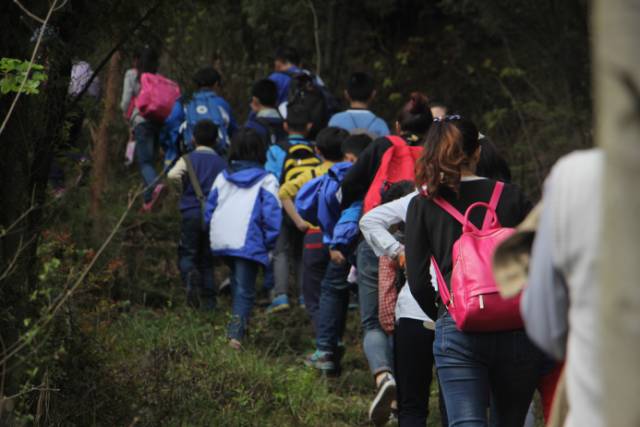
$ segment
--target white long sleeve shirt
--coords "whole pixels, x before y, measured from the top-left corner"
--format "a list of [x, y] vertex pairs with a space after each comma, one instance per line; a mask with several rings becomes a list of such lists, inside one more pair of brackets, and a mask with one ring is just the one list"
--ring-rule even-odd
[[[365, 239], [370, 245], [377, 256], [385, 255], [394, 258], [403, 250], [403, 245], [388, 231], [392, 226], [404, 222], [410, 201], [417, 195], [417, 190], [404, 197], [376, 207], [362, 217], [359, 224]], [[405, 283], [398, 295], [395, 310], [396, 319], [405, 318], [419, 320], [432, 323], [433, 319], [429, 318], [420, 307], [411, 293], [409, 286]], [[435, 278], [435, 272], [432, 271], [431, 277]], [[436, 289], [438, 284], [432, 283]]]

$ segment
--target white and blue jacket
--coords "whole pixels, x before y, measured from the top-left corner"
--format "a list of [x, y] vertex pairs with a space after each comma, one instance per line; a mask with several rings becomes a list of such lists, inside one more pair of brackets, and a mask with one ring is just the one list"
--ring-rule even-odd
[[278, 181], [273, 175], [265, 171], [262, 165], [253, 162], [239, 161], [232, 161], [230, 167], [218, 175], [209, 194], [205, 211], [205, 221], [210, 227], [210, 236], [211, 248], [214, 255], [236, 257], [255, 261], [266, 266], [269, 262], [269, 252], [274, 249], [282, 220], [282, 211], [278, 193]]

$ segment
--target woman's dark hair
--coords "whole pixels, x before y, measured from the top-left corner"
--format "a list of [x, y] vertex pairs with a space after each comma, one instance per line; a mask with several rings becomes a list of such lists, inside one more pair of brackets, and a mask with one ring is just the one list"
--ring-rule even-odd
[[419, 188], [425, 187], [429, 198], [437, 197], [445, 187], [459, 195], [462, 168], [468, 166], [471, 158], [479, 147], [479, 133], [474, 123], [458, 116], [448, 116], [443, 119], [434, 121], [427, 134], [423, 152], [416, 164], [416, 183]]
[[481, 153], [479, 162], [475, 173], [480, 176], [508, 183], [511, 183], [511, 173], [510, 168], [507, 162], [500, 154], [496, 146], [489, 140], [485, 137], [480, 139]]
[[316, 147], [321, 154], [326, 160], [336, 162], [341, 161], [343, 157], [342, 146], [343, 142], [349, 137], [349, 133], [345, 129], [334, 127], [327, 127], [319, 132], [316, 138]]
[[433, 121], [433, 117], [429, 107], [427, 95], [419, 92], [413, 92], [407, 102], [402, 108], [398, 114], [397, 119], [399, 125], [402, 132], [414, 134], [418, 136], [422, 136], [427, 132]]
[[264, 164], [266, 161], [266, 147], [265, 142], [258, 132], [250, 128], [242, 128], [235, 133], [231, 141], [229, 156], [229, 161], [239, 160], [250, 161]]
[[415, 182], [408, 180], [403, 180], [405, 181], [400, 181], [393, 184], [381, 194], [381, 204], [385, 204], [398, 199], [407, 195], [415, 191]]
[[150, 73], [154, 74], [157, 73], [159, 65], [159, 60], [157, 52], [153, 48], [146, 46], [140, 51], [140, 55], [138, 60], [138, 64], [139, 76], [143, 73]]

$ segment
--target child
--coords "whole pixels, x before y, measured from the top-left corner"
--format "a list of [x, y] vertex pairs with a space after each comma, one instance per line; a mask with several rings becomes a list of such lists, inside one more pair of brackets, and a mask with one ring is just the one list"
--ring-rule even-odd
[[270, 253], [274, 248], [282, 220], [282, 209], [277, 195], [278, 184], [274, 176], [264, 171], [265, 152], [264, 141], [254, 129], [242, 129], [233, 137], [229, 155], [229, 167], [221, 173], [215, 181], [207, 201], [205, 220], [210, 226], [211, 247], [214, 255], [225, 257], [232, 271], [232, 319], [228, 328], [229, 345], [236, 349], [240, 348], [254, 303], [256, 278], [260, 265], [265, 266], [269, 263]]
[[293, 201], [300, 188], [306, 183], [314, 178], [323, 175], [336, 163], [343, 159], [342, 144], [349, 136], [348, 132], [343, 129], [332, 127], [321, 130], [317, 137], [315, 150], [322, 163], [313, 169], [309, 168], [300, 173], [296, 178], [287, 182], [281, 186], [279, 194], [284, 210], [295, 226], [301, 231], [305, 232], [303, 243], [302, 260], [304, 268], [302, 275], [302, 292], [301, 297], [315, 327], [316, 323], [315, 315], [318, 306], [319, 286], [316, 294], [308, 294], [309, 283], [319, 283], [324, 275], [324, 270], [328, 261], [328, 253], [322, 243], [322, 237], [320, 231], [315, 227], [311, 227], [297, 212]]
[[[268, 159], [265, 168], [279, 179], [280, 183], [284, 186], [306, 170], [318, 166], [320, 162], [311, 144], [306, 138], [311, 126], [307, 111], [300, 106], [294, 105], [289, 110], [289, 114], [285, 122], [285, 129], [289, 135], [287, 141], [271, 146], [267, 154]], [[272, 313], [289, 309], [288, 295], [289, 267], [293, 265], [296, 281], [300, 289], [302, 282], [302, 245], [306, 226], [301, 230], [286, 216], [283, 222], [274, 253], [273, 263], [274, 273], [274, 288], [272, 292], [273, 299], [267, 310]]]
[[[187, 300], [192, 305], [200, 305], [205, 309], [211, 310], [215, 307], [216, 299], [213, 272], [213, 261], [211, 253], [208, 234], [203, 224], [203, 206], [207, 196], [216, 177], [226, 166], [225, 160], [218, 156], [212, 148], [216, 142], [218, 131], [217, 126], [208, 120], [202, 120], [195, 125], [194, 132], [194, 143], [196, 147], [195, 151], [180, 158], [168, 173], [168, 179], [182, 183], [183, 189], [180, 205], [182, 220], [181, 233], [179, 247], [179, 267], [182, 279], [187, 291]], [[193, 177], [189, 174], [187, 162], [190, 162], [193, 172]]]
[[307, 183], [296, 196], [296, 207], [301, 216], [311, 222], [318, 223], [323, 233], [323, 243], [329, 249], [330, 258], [320, 285], [320, 296], [316, 318], [316, 333], [317, 351], [306, 358], [305, 363], [328, 374], [338, 373], [340, 358], [338, 345], [344, 331], [349, 299], [349, 284], [347, 280], [351, 265], [347, 260], [353, 253], [355, 240], [359, 233], [357, 222], [361, 212], [362, 203], [358, 202], [344, 210], [340, 210], [339, 189], [343, 177], [361, 152], [371, 140], [365, 135], [354, 135], [343, 142], [343, 161], [334, 165], [328, 173]]
[[283, 119], [276, 108], [277, 98], [277, 85], [271, 80], [267, 79], [263, 79], [256, 82], [253, 86], [251, 92], [251, 113], [244, 127], [255, 129], [267, 142], [267, 147], [287, 138], [283, 126]]
[[[174, 128], [166, 130], [171, 134], [179, 135], [174, 126], [180, 126], [187, 152], [191, 149], [189, 145], [192, 139], [192, 135], [195, 124], [201, 120], [206, 119], [211, 120], [218, 128], [218, 139], [215, 148], [219, 155], [224, 155], [228, 152], [229, 140], [237, 129], [237, 125], [227, 101], [219, 95], [222, 85], [222, 79], [220, 73], [210, 65], [197, 71], [193, 77], [193, 81], [197, 87], [189, 102], [184, 105], [181, 99], [175, 102], [180, 104], [175, 105], [169, 121], [165, 124]], [[178, 145], [176, 140], [173, 144]]]
[[370, 135], [373, 138], [381, 137], [389, 135], [390, 131], [385, 121], [377, 116], [369, 110], [369, 106], [375, 97], [376, 94], [374, 78], [365, 72], [355, 72], [350, 76], [345, 93], [345, 97], [350, 104], [350, 108], [343, 112], [338, 113], [332, 116], [329, 122], [329, 126], [334, 126], [343, 128], [353, 134], [365, 133]]

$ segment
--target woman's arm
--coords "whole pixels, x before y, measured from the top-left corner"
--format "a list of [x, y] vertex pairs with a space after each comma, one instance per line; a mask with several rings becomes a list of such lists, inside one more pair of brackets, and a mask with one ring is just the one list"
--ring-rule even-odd
[[429, 271], [430, 263], [430, 259], [432, 255], [429, 232], [426, 223], [426, 216], [424, 211], [425, 201], [422, 197], [418, 196], [411, 200], [407, 213], [405, 229], [405, 246], [407, 278], [411, 293], [414, 297], [423, 311], [432, 319], [437, 319], [436, 296], [435, 292], [431, 284], [431, 276]]

